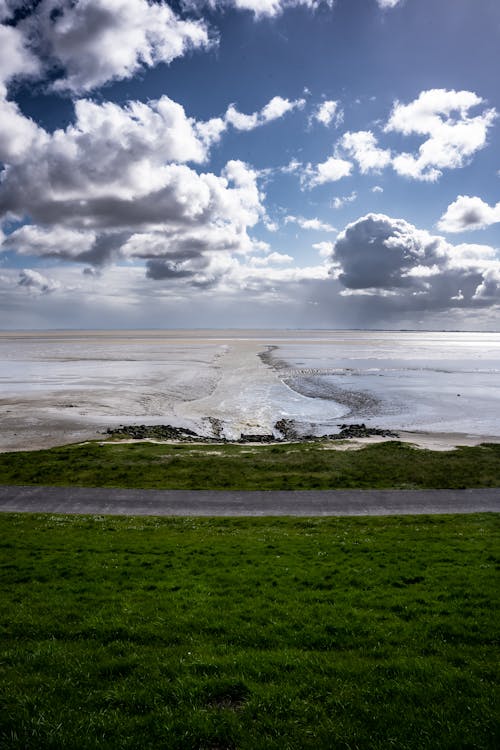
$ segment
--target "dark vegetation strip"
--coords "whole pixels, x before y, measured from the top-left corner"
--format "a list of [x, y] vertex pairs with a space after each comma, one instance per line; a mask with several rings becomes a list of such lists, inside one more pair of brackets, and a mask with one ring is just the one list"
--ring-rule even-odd
[[32, 452], [0, 453], [0, 484], [74, 486], [132, 488], [238, 490], [281, 490], [359, 488], [397, 488], [402, 489], [500, 487], [500, 444], [486, 444], [476, 447], [462, 447], [452, 451], [438, 452], [416, 449], [407, 444], [393, 441], [368, 446], [355, 452], [327, 449], [328, 443], [281, 444], [260, 446], [177, 444], [103, 444], [93, 443]]
[[71, 749], [268, 750], [351, 750], [355, 748], [413, 750], [492, 749], [500, 746], [498, 655], [500, 632], [498, 571], [500, 567], [500, 523], [497, 515], [361, 519], [184, 519], [81, 517], [12, 514], [0, 516], [1, 566], [0, 747], [26, 750]]

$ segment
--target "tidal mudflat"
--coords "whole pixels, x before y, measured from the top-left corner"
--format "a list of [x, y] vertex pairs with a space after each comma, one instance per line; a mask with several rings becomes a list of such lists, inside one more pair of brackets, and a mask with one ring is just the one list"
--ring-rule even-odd
[[236, 439], [242, 434], [271, 433], [278, 419], [292, 420], [300, 433], [320, 435], [337, 432], [339, 423], [364, 421], [369, 426], [401, 431], [401, 436], [432, 447], [500, 440], [500, 333], [322, 331], [86, 331], [0, 332], [0, 356], [2, 363], [0, 378], [1, 451], [48, 447], [69, 442], [102, 437], [103, 429], [124, 424], [170, 424], [187, 428], [212, 437], [215, 429], [227, 439]]

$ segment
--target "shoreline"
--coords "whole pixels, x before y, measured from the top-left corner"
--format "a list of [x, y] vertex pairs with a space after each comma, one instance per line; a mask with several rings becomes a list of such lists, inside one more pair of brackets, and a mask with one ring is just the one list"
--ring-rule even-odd
[[[442, 336], [412, 337], [407, 342], [388, 334], [322, 332], [321, 336], [313, 334], [255, 331], [243, 337], [229, 331], [214, 337], [211, 332], [183, 337], [178, 331], [144, 337], [115, 336], [111, 331], [95, 338], [87, 332], [65, 335], [25, 336], [12, 341], [0, 336], [5, 367], [0, 402], [0, 452], [29, 451], [87, 441], [104, 441], [107, 428], [170, 425], [212, 443], [218, 437], [234, 444], [243, 435], [249, 443], [272, 443], [274, 439], [299, 441], [308, 436], [315, 440], [338, 432], [339, 423], [363, 423], [372, 433], [341, 436], [323, 444], [337, 448], [342, 444], [352, 448], [388, 438], [375, 431], [396, 432], [400, 441], [435, 450], [449, 450], [457, 446], [471, 446], [486, 442], [500, 442], [500, 393], [496, 386], [500, 365], [495, 335], [479, 346], [475, 339], [443, 343]], [[283, 432], [278, 424], [292, 426]]]
[[[226, 439], [185, 433], [182, 438], [177, 437], [165, 438], [123, 436], [113, 440], [113, 435], [102, 429], [96, 429], [91, 425], [78, 424], [64, 430], [58, 435], [49, 427], [45, 430], [38, 428], [38, 434], [24, 435], [13, 445], [0, 444], [0, 453], [28, 452], [72, 445], [80, 445], [90, 442], [98, 442], [101, 446], [131, 443], [182, 444], [191, 446], [202, 445], [231, 445], [248, 446], [256, 448], [290, 443], [319, 444], [326, 450], [358, 450], [370, 445], [383, 442], [397, 442], [408, 443], [419, 449], [438, 451], [448, 451], [463, 447], [472, 447], [487, 443], [500, 443], [500, 436], [468, 433], [417, 431], [399, 430], [393, 435], [375, 434], [377, 430], [366, 429], [373, 434], [343, 435], [332, 436], [278, 437], [252, 435], [243, 436], [239, 439]], [[258, 438], [265, 437], [264, 441]], [[181, 427], [178, 432], [183, 432]]]

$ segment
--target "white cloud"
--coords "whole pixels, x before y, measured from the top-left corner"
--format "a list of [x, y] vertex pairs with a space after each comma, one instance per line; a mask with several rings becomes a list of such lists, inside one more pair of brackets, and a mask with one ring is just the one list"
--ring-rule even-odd
[[[241, 161], [230, 160], [219, 175], [196, 171], [185, 162], [204, 163], [213, 142], [218, 139], [221, 129], [216, 120], [200, 123], [187, 116], [182, 106], [165, 96], [154, 103], [132, 102], [123, 107], [110, 103], [97, 104], [88, 100], [76, 101], [75, 123], [49, 134], [15, 111], [16, 117], [0, 121], [0, 148], [7, 165], [0, 183], [0, 217], [30, 218], [32, 223], [12, 233], [4, 243], [20, 254], [59, 258], [99, 266], [112, 262], [121, 256], [146, 259], [150, 278], [189, 278], [194, 283], [214, 283], [221, 261], [211, 257], [234, 253], [249, 253], [258, 247], [247, 232], [265, 215], [257, 173]], [[22, 150], [14, 148], [25, 131], [30, 137]]]
[[343, 111], [340, 109], [339, 102], [334, 100], [326, 100], [319, 105], [311, 117], [326, 127], [327, 127], [333, 122], [336, 127], [343, 121]]
[[402, 0], [377, 0], [377, 2], [380, 8], [384, 9], [388, 9], [393, 8], [402, 3], [404, 1]]
[[438, 223], [438, 228], [442, 231], [454, 233], [470, 230], [482, 229], [493, 224], [500, 222], [500, 202], [493, 206], [490, 206], [479, 197], [475, 197], [460, 195], [454, 202], [450, 204]]
[[338, 209], [342, 208], [346, 204], [353, 202], [357, 199], [357, 192], [352, 190], [351, 194], [344, 196], [338, 196], [333, 199], [332, 204], [333, 208]]
[[384, 189], [380, 186], [375, 186], [370, 190], [374, 193], [383, 193], [384, 191]]
[[281, 265], [286, 264], [293, 263], [294, 260], [292, 256], [276, 252], [273, 252], [263, 257], [253, 257], [249, 258], [249, 265], [259, 267], [267, 266], [277, 264]]
[[371, 171], [379, 171], [389, 165], [391, 161], [391, 151], [388, 149], [382, 149], [377, 146], [377, 141], [374, 135], [371, 131], [359, 131], [357, 132], [348, 132], [343, 135], [338, 144], [341, 147], [358, 163], [361, 172], [365, 174]]
[[492, 268], [486, 272], [482, 281], [475, 291], [474, 299], [480, 302], [497, 304], [500, 297], [500, 269], [496, 268]]
[[[88, 100], [78, 100], [75, 105], [75, 122], [64, 130], [57, 130], [50, 135], [20, 115], [20, 121], [32, 135], [30, 146], [16, 161], [12, 161], [0, 187], [0, 211], [45, 213], [44, 208], [58, 205], [63, 223], [66, 215], [75, 212], [83, 216], [92, 213], [95, 201], [101, 199], [109, 205], [136, 198], [165, 189], [184, 174], [187, 180], [191, 173], [179, 166], [186, 162], [203, 163], [208, 155], [209, 139], [201, 124], [186, 116], [182, 106], [164, 96], [157, 101], [148, 103], [132, 102], [123, 107], [111, 103], [97, 104]], [[7, 153], [18, 136], [13, 123], [3, 120], [0, 124], [0, 144], [7, 143]]]
[[52, 257], [78, 258], [91, 250], [97, 237], [94, 232], [77, 231], [56, 226], [50, 229], [29, 225], [24, 225], [7, 236], [4, 240], [4, 245], [6, 249], [14, 251], [20, 255], [30, 255]]
[[449, 260], [450, 264], [455, 264], [460, 267], [479, 263], [485, 268], [496, 262], [497, 254], [494, 248], [488, 245], [468, 243], [464, 243], [453, 246], [453, 253]]
[[494, 109], [484, 109], [479, 115], [473, 116], [468, 115], [470, 110], [485, 102], [473, 92], [437, 89], [422, 92], [417, 99], [406, 105], [396, 102], [393, 107], [390, 117], [384, 129], [388, 132], [396, 132], [406, 135], [425, 135], [429, 137], [421, 144], [417, 155], [409, 153], [402, 153], [393, 158], [393, 166], [398, 174], [418, 180], [435, 181], [441, 176], [443, 169], [457, 168], [465, 166], [472, 156], [486, 145], [487, 132], [492, 125], [497, 115]]
[[292, 158], [289, 163], [285, 166], [280, 168], [280, 171], [284, 174], [292, 174], [296, 173], [300, 171], [302, 167], [302, 163], [296, 159]]
[[313, 248], [319, 252], [320, 257], [325, 258], [331, 258], [333, 252], [334, 244], [333, 242], [323, 241], [322, 242], [314, 243]]
[[153, 3], [143, 0], [42, 0], [30, 14], [16, 26], [32, 49], [48, 67], [52, 62], [62, 68], [64, 74], [53, 83], [54, 89], [82, 92], [96, 88], [110, 81], [130, 78], [144, 66], [151, 67], [161, 62], [168, 63], [194, 49], [210, 47], [210, 40], [206, 25], [201, 21], [180, 19], [164, 0]]
[[77, 195], [81, 199], [105, 194], [123, 197], [141, 194], [161, 185], [164, 181], [160, 171], [152, 169], [166, 162], [205, 162], [212, 139], [217, 141], [220, 131], [212, 127], [212, 134], [206, 123], [198, 123], [192, 118], [187, 117], [183, 107], [166, 96], [162, 96], [159, 100], [147, 103], [131, 102], [122, 107], [109, 101], [99, 105], [85, 98], [75, 102], [75, 122], [64, 129], [48, 134], [19, 112], [11, 102], [0, 104], [7, 116], [0, 120], [0, 157], [5, 163], [15, 164], [15, 169], [6, 175], [0, 191], [4, 199], [8, 186], [28, 190], [30, 180], [37, 182], [32, 191], [41, 189], [41, 179], [46, 183], [43, 187], [44, 197], [51, 194], [54, 199], [70, 201]]
[[[39, 72], [39, 64], [37, 60], [26, 47], [24, 38], [18, 29], [10, 26], [0, 25], [0, 163], [8, 164], [20, 157], [30, 149], [34, 140], [40, 135], [41, 131], [31, 119], [24, 117], [16, 103], [6, 99], [8, 83], [17, 77], [36, 76]], [[5, 5], [2, 10], [0, 5], [0, 18], [10, 15]]]
[[259, 126], [259, 121], [258, 112], [249, 115], [239, 112], [233, 104], [230, 104], [226, 112], [225, 121], [232, 125], [235, 129], [243, 131], [249, 131]]
[[16, 77], [34, 76], [38, 74], [40, 70], [40, 66], [38, 61], [26, 47], [25, 40], [19, 29], [10, 26], [0, 25], [0, 94], [5, 94], [5, 85], [11, 80]]
[[332, 156], [324, 162], [314, 165], [308, 164], [302, 176], [302, 184], [309, 189], [330, 182], [337, 181], [349, 175], [352, 169], [352, 163], [343, 159]]
[[6, 100], [0, 96], [0, 162], [7, 164], [14, 164], [22, 161], [38, 145], [46, 139], [46, 133], [32, 120], [24, 116], [15, 102]]
[[282, 14], [286, 9], [302, 6], [314, 10], [323, 4], [329, 7], [333, 7], [335, 0], [184, 0], [184, 6], [190, 8], [198, 8], [207, 5], [214, 8], [218, 8], [233, 7], [238, 10], [252, 12], [256, 19], [268, 17], [275, 17]]
[[249, 114], [245, 114], [238, 111], [234, 104], [230, 104], [226, 112], [225, 120], [237, 130], [248, 131], [282, 117], [287, 113], [296, 109], [302, 109], [305, 104], [305, 99], [299, 99], [291, 101], [285, 98], [279, 96], [275, 96], [259, 111]]
[[300, 109], [304, 107], [305, 103], [304, 98], [293, 101], [283, 98], [275, 95], [261, 111], [261, 117], [265, 123], [280, 118], [286, 113], [296, 108]]
[[279, 228], [279, 226], [276, 222], [271, 220], [268, 218], [264, 218], [263, 220], [266, 230], [272, 233], [277, 232]]
[[285, 218], [285, 224], [295, 223], [303, 229], [308, 230], [330, 232], [336, 232], [337, 230], [334, 226], [317, 218], [307, 219], [303, 217], [299, 216], [287, 215]]

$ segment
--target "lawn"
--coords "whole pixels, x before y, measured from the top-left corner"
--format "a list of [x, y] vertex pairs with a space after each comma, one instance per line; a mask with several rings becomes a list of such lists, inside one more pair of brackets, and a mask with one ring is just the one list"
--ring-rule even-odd
[[253, 446], [232, 445], [154, 444], [143, 443], [129, 444], [90, 443], [38, 451], [0, 454], [0, 484], [38, 484], [45, 485], [183, 489], [232, 489], [245, 490], [367, 488], [435, 488], [500, 487], [500, 444], [488, 444], [442, 452], [417, 449], [408, 444], [394, 441], [370, 445], [361, 450], [337, 451], [327, 442]]
[[385, 750], [496, 749], [500, 746], [500, 690], [498, 682], [500, 530], [499, 515], [307, 519], [176, 519], [0, 514], [1, 573], [0, 744], [2, 748], [81, 750], [99, 748], [241, 750]]

